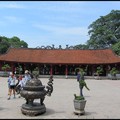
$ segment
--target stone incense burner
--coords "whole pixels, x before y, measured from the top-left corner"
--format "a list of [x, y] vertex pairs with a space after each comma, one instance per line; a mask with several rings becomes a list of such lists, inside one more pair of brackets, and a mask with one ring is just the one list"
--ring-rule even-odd
[[[43, 102], [45, 98], [46, 95], [50, 96], [52, 91], [53, 91], [53, 87], [52, 87], [49, 85], [51, 81], [52, 82], [49, 78], [48, 86], [44, 87], [46, 86], [42, 85], [42, 83], [38, 78], [37, 76], [34, 76], [33, 79], [29, 80], [23, 88], [20, 93], [22, 97], [24, 97], [26, 99], [26, 103], [22, 105], [21, 112], [25, 115], [34, 116], [42, 114], [46, 112], [46, 108], [44, 103]], [[40, 101], [38, 103], [33, 101], [36, 99], [40, 99]]]

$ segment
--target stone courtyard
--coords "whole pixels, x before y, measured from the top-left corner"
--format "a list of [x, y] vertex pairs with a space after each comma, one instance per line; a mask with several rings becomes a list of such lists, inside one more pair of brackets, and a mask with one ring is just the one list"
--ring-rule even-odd
[[[59, 78], [54, 78], [53, 85], [54, 90], [51, 96], [52, 97], [46, 96], [44, 102], [44, 103], [46, 107], [46, 111], [44, 114], [32, 117], [24, 115], [21, 112], [21, 105], [25, 103], [25, 99], [21, 97], [20, 99], [18, 94], [14, 100], [13, 95], [10, 100], [7, 100], [8, 95], [7, 94], [8, 90], [7, 83], [7, 78], [5, 77], [0, 77], [0, 119], [119, 119], [120, 117], [120, 80], [100, 80], [90, 79], [86, 79], [87, 84], [90, 89], [90, 91], [89, 91], [85, 88], [84, 87], [83, 93], [85, 97], [86, 101], [87, 100], [85, 108], [85, 114], [83, 115], [75, 115], [74, 112], [74, 104], [73, 106], [74, 93], [78, 95], [79, 95], [79, 85], [76, 79], [75, 78], [71, 79]], [[46, 86], [48, 81], [48, 78], [38, 78], [41, 80], [42, 84]]]

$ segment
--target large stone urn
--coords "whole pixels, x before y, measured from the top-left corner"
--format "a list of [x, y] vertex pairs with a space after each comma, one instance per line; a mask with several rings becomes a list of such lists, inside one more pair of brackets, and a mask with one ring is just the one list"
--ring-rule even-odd
[[[44, 103], [43, 102], [45, 98], [46, 95], [50, 92], [49, 88], [51, 87], [47, 86], [46, 85], [47, 90], [46, 90], [44, 85], [42, 85], [41, 81], [36, 77], [34, 77], [34, 78], [28, 81], [27, 82], [25, 86], [23, 88], [20, 93], [22, 97], [24, 97], [26, 99], [26, 103], [22, 105], [21, 110], [21, 112], [25, 115], [34, 116], [42, 114], [46, 112], [46, 108]], [[35, 99], [39, 99], [41, 101], [37, 102], [34, 102]]]

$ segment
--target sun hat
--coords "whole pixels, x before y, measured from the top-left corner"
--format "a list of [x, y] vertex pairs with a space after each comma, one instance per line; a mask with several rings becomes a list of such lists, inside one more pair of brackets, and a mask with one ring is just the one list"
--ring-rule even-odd
[[25, 73], [28, 73], [30, 71], [26, 70], [25, 69]]
[[9, 74], [12, 75], [14, 73], [10, 72]]

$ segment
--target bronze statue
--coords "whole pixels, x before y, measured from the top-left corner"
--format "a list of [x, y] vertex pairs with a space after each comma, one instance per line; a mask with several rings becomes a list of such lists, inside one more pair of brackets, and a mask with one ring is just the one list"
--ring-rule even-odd
[[[51, 96], [51, 94], [53, 91], [52, 80], [53, 82], [53, 76], [50, 76], [49, 81], [47, 84], [49, 84], [45, 87], [46, 86], [41, 84], [43, 83], [38, 79], [39, 75], [39, 73], [36, 68], [35, 71], [33, 73], [33, 78], [31, 80], [27, 81], [25, 86], [23, 88], [20, 93], [22, 97], [24, 97], [26, 99], [26, 103], [22, 105], [22, 106], [21, 110], [23, 114], [31, 116], [35, 116], [46, 112], [46, 108], [44, 102], [43, 104], [46, 95]], [[34, 102], [34, 99], [40, 99], [40, 103], [38, 103]]]
[[49, 85], [45, 87], [49, 90], [47, 90], [47, 95], [50, 96], [51, 96], [51, 94], [53, 91], [53, 76], [51, 75], [47, 84]]

